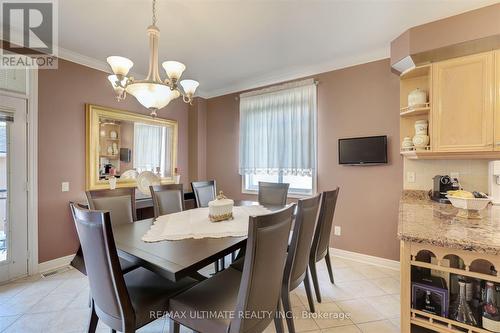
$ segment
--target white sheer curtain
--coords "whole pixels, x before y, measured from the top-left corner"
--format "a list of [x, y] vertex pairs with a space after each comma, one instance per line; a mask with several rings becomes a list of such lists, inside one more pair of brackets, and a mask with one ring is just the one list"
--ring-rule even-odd
[[305, 80], [240, 95], [240, 120], [239, 171], [240, 175], [251, 174], [271, 174], [313, 176], [316, 168], [317, 114], [316, 86], [313, 80]]
[[164, 142], [163, 135], [163, 128], [158, 126], [150, 125], [139, 123], [134, 123], [134, 167], [138, 172], [147, 171], [156, 171], [156, 168], [162, 166], [162, 154]]

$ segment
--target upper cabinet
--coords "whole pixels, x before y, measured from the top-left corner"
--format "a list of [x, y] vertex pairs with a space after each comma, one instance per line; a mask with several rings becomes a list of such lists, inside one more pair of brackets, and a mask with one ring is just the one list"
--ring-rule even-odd
[[438, 152], [451, 151], [455, 152], [468, 151], [491, 151], [493, 147], [493, 129], [494, 125], [493, 116], [493, 92], [494, 80], [493, 53], [489, 52], [440, 62], [433, 65], [433, 75], [432, 150]]
[[[442, 159], [453, 158], [495, 158], [500, 159], [500, 50], [496, 50], [429, 64], [415, 69], [401, 76], [401, 110], [400, 127], [402, 154], [409, 158], [438, 158]], [[406, 111], [403, 107], [409, 91], [415, 88], [428, 89], [429, 102], [424, 110], [412, 109]], [[404, 139], [415, 135], [414, 125], [417, 121], [428, 123], [428, 138], [429, 144], [426, 149], [418, 148], [408, 148], [408, 139]]]

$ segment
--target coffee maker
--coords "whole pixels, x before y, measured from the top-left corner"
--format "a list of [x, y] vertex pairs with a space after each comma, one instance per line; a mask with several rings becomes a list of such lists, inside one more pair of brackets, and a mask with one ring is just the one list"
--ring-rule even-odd
[[450, 201], [446, 197], [448, 191], [459, 190], [460, 188], [459, 182], [457, 178], [452, 178], [447, 175], [436, 175], [433, 179], [433, 188], [431, 196], [431, 200], [441, 203], [445, 203], [450, 204]]

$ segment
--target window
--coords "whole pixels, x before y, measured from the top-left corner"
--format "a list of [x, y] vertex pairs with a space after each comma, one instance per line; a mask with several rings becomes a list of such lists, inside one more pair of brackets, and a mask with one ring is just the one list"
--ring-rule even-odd
[[147, 171], [158, 172], [163, 176], [171, 174], [170, 147], [171, 147], [170, 143], [171, 137], [169, 128], [161, 126], [150, 125], [142, 123], [134, 123], [134, 167], [138, 172]]
[[306, 195], [314, 193], [316, 169], [316, 135], [317, 131], [316, 108], [316, 86], [313, 80], [305, 80], [240, 95], [240, 131], [239, 172], [242, 177], [242, 192], [257, 192], [259, 181], [286, 183], [290, 183], [289, 194]]

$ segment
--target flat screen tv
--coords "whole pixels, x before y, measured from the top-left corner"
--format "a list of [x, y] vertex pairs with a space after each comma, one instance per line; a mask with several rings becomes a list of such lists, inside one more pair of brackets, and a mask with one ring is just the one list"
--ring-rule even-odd
[[387, 164], [387, 136], [372, 136], [370, 137], [344, 138], [338, 140], [339, 156], [339, 164], [348, 165], [366, 165]]

